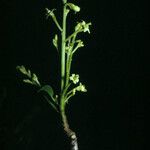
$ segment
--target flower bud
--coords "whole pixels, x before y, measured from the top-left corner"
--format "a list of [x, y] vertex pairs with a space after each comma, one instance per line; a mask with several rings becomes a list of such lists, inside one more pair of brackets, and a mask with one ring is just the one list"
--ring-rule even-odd
[[75, 5], [72, 3], [67, 3], [67, 6], [72, 10], [76, 12], [79, 12], [80, 11], [80, 7], [76, 5]]
[[55, 36], [53, 40], [53, 44], [56, 48], [57, 50], [58, 48], [58, 35], [56, 33]]

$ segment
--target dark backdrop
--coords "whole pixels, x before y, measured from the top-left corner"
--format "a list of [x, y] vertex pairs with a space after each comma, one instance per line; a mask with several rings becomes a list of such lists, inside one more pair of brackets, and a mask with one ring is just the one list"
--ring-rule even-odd
[[[81, 6], [81, 10], [80, 14], [72, 14], [71, 20], [68, 24], [70, 31], [72, 23], [76, 23], [75, 19], [90, 21], [92, 22], [91, 35], [81, 35], [86, 45], [76, 55], [73, 61], [73, 72], [79, 72], [82, 81], [86, 84], [88, 91], [86, 94], [78, 94], [69, 104], [67, 112], [69, 118], [70, 126], [77, 132], [80, 150], [140, 150], [144, 150], [144, 139], [143, 135], [144, 125], [144, 101], [145, 89], [142, 83], [150, 80], [147, 66], [149, 63], [149, 56], [145, 54], [144, 50], [148, 49], [148, 12], [148, 6], [139, 0], [135, 1], [128, 0], [118, 1], [85, 0], [73, 1]], [[57, 62], [59, 55], [51, 43], [54, 34], [57, 30], [52, 21], [45, 19], [45, 7], [51, 8], [57, 8], [57, 15], [61, 14], [61, 0], [5, 0], [1, 0], [0, 5], [0, 34], [1, 38], [0, 43], [0, 150], [34, 150], [49, 149], [53, 150], [62, 149], [66, 150], [69, 149], [67, 141], [60, 124], [58, 117], [43, 99], [40, 95], [37, 94], [35, 89], [27, 85], [22, 84], [20, 77], [17, 73], [15, 67], [23, 64], [38, 74], [43, 84], [51, 84], [56, 89], [58, 82], [58, 67]], [[57, 18], [61, 19], [61, 15]]]

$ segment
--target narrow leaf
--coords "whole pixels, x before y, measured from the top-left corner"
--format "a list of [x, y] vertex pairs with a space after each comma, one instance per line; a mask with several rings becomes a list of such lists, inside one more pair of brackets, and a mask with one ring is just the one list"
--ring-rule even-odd
[[24, 83], [33, 84], [32, 81], [31, 81], [28, 79], [23, 79], [23, 81]]

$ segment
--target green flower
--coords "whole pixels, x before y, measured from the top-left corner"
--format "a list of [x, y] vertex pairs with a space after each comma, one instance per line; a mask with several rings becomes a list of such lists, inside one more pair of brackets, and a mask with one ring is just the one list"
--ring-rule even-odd
[[80, 47], [84, 47], [84, 45], [83, 41], [79, 40], [75, 41], [79, 44], [76, 46]]
[[75, 26], [75, 31], [80, 32], [86, 32], [90, 33], [90, 31], [89, 27], [91, 24], [92, 23], [87, 23], [84, 21], [80, 22]]
[[77, 91], [86, 92], [87, 92], [87, 89], [85, 88], [85, 84], [84, 86], [81, 82], [78, 87], [76, 89]]
[[77, 74], [73, 74], [70, 76], [70, 80], [75, 84], [77, 84], [79, 81], [79, 75]]
[[47, 13], [46, 14], [46, 18], [51, 17], [49, 16], [54, 17], [55, 16], [54, 11], [57, 9], [48, 10], [50, 9], [46, 8]]
[[85, 23], [85, 21], [83, 21], [82, 24], [83, 28], [83, 32], [87, 32], [90, 33], [89, 26], [92, 24], [90, 23]]

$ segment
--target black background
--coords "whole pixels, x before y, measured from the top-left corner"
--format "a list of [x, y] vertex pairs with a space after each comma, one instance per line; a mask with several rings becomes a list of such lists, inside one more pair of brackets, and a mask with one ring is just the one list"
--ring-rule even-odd
[[[148, 6], [141, 1], [133, 1], [125, 0], [121, 1], [79, 0], [81, 1], [73, 1], [81, 7], [81, 12], [77, 14], [72, 13], [68, 19], [69, 32], [74, 28], [70, 27], [77, 21], [83, 20], [92, 22], [91, 34], [80, 35], [86, 45], [74, 56], [72, 72], [80, 73], [81, 81], [86, 84], [88, 91], [86, 94], [79, 94], [68, 104], [67, 112], [71, 128], [77, 133], [80, 150], [140, 150], [144, 150], [144, 139], [143, 135], [144, 125], [144, 101], [145, 89], [143, 83], [149, 81], [149, 70], [147, 67], [149, 63], [149, 55], [143, 50], [148, 50], [149, 35], [148, 31]], [[33, 150], [50, 149], [54, 150], [61, 149], [67, 150], [69, 147], [60, 123], [59, 118], [43, 99], [41, 96], [36, 94], [36, 89], [27, 85], [22, 84], [20, 76], [17, 73], [15, 67], [22, 64], [29, 68], [39, 76], [40, 80], [43, 84], [51, 84], [56, 89], [58, 82], [58, 54], [51, 42], [54, 35], [58, 31], [55, 27], [53, 21], [45, 19], [45, 7], [51, 8], [57, 8], [56, 14], [61, 20], [61, 0], [1, 0], [0, 5], [0, 34], [1, 38], [0, 43], [0, 150]]]

